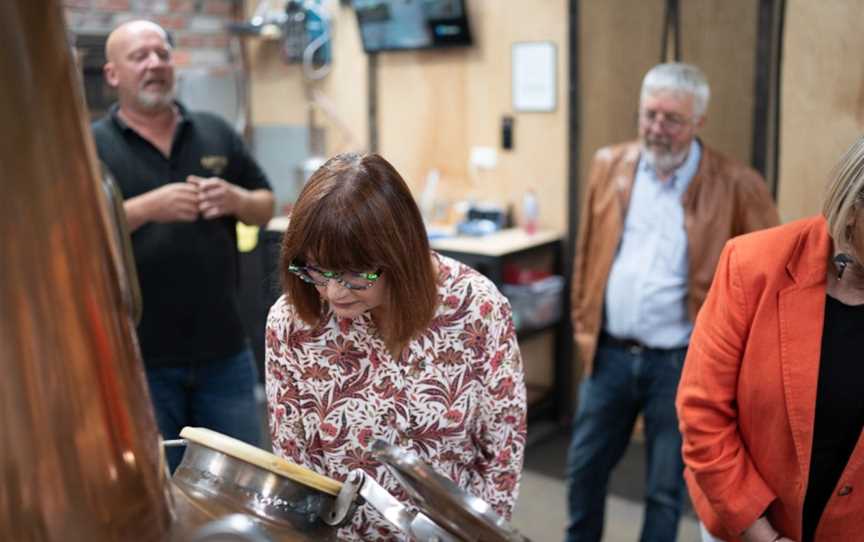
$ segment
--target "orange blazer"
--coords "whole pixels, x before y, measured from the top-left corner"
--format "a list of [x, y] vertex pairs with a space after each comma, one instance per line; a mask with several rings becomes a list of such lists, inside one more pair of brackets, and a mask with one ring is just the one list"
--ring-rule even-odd
[[[726, 541], [735, 539], [767, 509], [769, 521], [782, 534], [798, 542], [801, 536], [802, 512], [809, 472], [826, 291], [826, 273], [832, 245], [824, 218], [818, 216], [735, 238], [726, 244], [706, 301], [698, 315], [675, 401], [682, 431], [686, 482], [697, 513], [710, 532]], [[823, 513], [815, 534], [818, 541], [864, 540], [864, 438], [860, 438]], [[850, 352], [850, 362], [864, 363], [861, 352]]]

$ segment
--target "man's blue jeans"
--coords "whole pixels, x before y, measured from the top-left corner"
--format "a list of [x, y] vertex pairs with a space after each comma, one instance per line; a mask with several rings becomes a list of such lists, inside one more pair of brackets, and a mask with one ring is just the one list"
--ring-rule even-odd
[[[152, 400], [155, 409], [158, 426], [164, 439], [177, 439], [181, 429], [186, 426], [204, 427], [259, 446], [261, 434], [260, 414], [255, 399], [255, 387], [257, 383], [257, 373], [251, 351], [247, 348], [239, 353], [224, 359], [204, 361], [182, 366], [158, 367], [148, 367], [146, 371]], [[172, 474], [180, 462], [185, 449], [173, 447], [166, 449], [168, 464]]]
[[667, 350], [605, 346], [601, 344], [595, 357], [593, 373], [580, 384], [580, 399], [567, 461], [569, 520], [566, 537], [567, 542], [599, 541], [602, 535], [608, 482], [611, 472], [626, 450], [638, 413], [643, 412], [646, 456], [646, 487], [645, 508], [640, 541], [645, 542], [672, 542], [676, 540], [684, 486], [680, 436], [674, 405], [676, 391], [687, 348]]

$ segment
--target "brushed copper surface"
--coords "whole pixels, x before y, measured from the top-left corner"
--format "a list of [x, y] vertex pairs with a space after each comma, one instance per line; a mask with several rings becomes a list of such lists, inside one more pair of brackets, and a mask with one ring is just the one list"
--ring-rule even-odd
[[78, 76], [70, 54], [59, 0], [5, 0], [0, 3], [0, 113], [0, 305], [0, 519], [0, 541], [163, 541], [168, 536], [171, 520], [169, 486], [160, 461], [160, 444], [128, 306], [130, 294], [100, 181]]

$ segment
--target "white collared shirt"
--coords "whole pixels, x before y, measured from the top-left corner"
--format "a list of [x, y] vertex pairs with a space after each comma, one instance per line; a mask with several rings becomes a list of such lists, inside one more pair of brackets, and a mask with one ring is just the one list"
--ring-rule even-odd
[[701, 157], [701, 146], [695, 138], [685, 161], [666, 181], [661, 181], [644, 157], [640, 158], [622, 236], [610, 274], [605, 294], [604, 317], [604, 329], [614, 337], [635, 339], [650, 347], [663, 348], [674, 348], [688, 345], [693, 326], [688, 316], [686, 303], [688, 284], [687, 240], [682, 199], [698, 168]]

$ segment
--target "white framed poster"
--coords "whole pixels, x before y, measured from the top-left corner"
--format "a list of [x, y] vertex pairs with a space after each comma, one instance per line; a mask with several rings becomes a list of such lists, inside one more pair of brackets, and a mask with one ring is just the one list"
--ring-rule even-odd
[[557, 89], [556, 74], [556, 48], [554, 42], [517, 42], [512, 45], [512, 64], [511, 68], [512, 80], [512, 98], [514, 110], [524, 112], [550, 112], [555, 110]]

